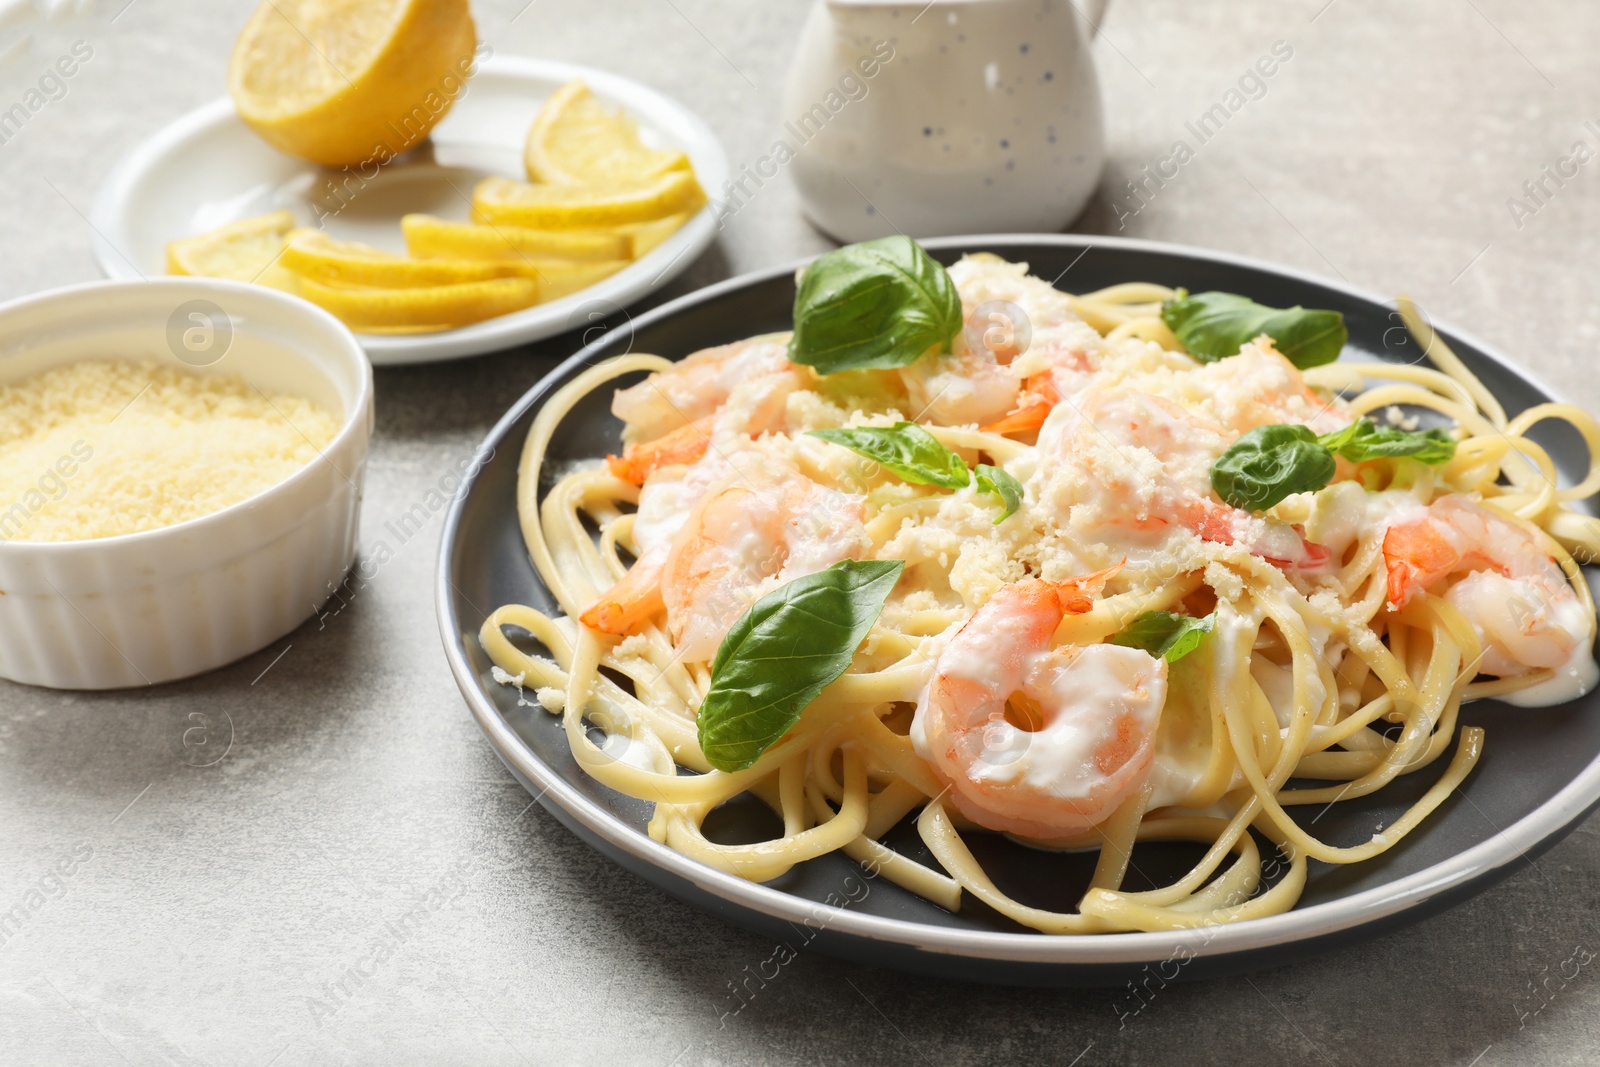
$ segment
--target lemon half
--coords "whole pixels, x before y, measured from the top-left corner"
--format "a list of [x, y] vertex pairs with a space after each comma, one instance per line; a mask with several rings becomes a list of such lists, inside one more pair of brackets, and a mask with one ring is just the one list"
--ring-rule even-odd
[[331, 167], [384, 163], [420, 143], [451, 106], [475, 68], [476, 33], [467, 0], [263, 0], [236, 41], [229, 68], [229, 89], [240, 117], [262, 137], [283, 152]]

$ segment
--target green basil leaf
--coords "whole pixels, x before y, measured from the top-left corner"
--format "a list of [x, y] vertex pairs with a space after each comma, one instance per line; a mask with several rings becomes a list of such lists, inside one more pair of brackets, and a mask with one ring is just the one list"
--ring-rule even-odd
[[709, 689], [698, 711], [697, 736], [708, 762], [718, 770], [737, 771], [750, 766], [794, 725], [807, 705], [848, 669], [857, 649], [875, 622], [904, 567], [903, 561], [845, 561], [819, 572], [796, 579], [762, 597], [736, 621], [714, 658]]
[[1000, 496], [1004, 506], [1003, 513], [993, 521], [997, 525], [1016, 512], [1023, 500], [1024, 492], [1022, 485], [1012, 476], [1000, 467], [986, 464], [979, 464], [976, 469], [976, 488], [981, 493], [990, 493]]
[[787, 351], [790, 360], [825, 374], [851, 369], [892, 368], [907, 365], [934, 348], [945, 350], [964, 324], [960, 297], [946, 270], [909, 237], [895, 236], [846, 246], [824, 255], [805, 269], [798, 286], [793, 311], [794, 332]]
[[881, 464], [909, 483], [935, 486], [952, 490], [966, 487], [970, 482], [970, 473], [964, 461], [919, 424], [902, 421], [890, 427], [865, 427], [850, 429], [827, 429], [808, 431], [810, 435], [845, 447]]
[[1212, 631], [1215, 623], [1215, 613], [1202, 618], [1160, 611], [1143, 613], [1111, 639], [1111, 643], [1143, 649], [1154, 657], [1176, 662], [1198, 648], [1205, 636]]
[[1256, 511], [1266, 510], [1292, 494], [1320, 489], [1330, 483], [1336, 468], [1333, 453], [1319, 441], [1310, 429], [1302, 425], [1266, 425], [1245, 433], [1213, 463], [1210, 473], [1212, 487], [1223, 501], [1231, 506]]
[[1301, 370], [1336, 361], [1349, 336], [1340, 312], [1309, 309], [1298, 306], [1287, 309], [1270, 308], [1233, 293], [1213, 292], [1191, 294], [1180, 288], [1175, 296], [1162, 303], [1161, 318], [1191, 355], [1204, 363], [1236, 355], [1244, 345], [1264, 333], [1273, 339], [1279, 352]]
[[1428, 464], [1437, 465], [1449, 462], [1455, 455], [1457, 442], [1445, 429], [1436, 427], [1423, 431], [1409, 431], [1389, 425], [1380, 426], [1364, 416], [1342, 430], [1320, 436], [1318, 440], [1331, 451], [1353, 462], [1386, 457], [1409, 457]]

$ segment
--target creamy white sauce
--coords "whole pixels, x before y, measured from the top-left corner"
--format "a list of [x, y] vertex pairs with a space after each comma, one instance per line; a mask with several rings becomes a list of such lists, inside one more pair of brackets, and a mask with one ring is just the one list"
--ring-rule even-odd
[[972, 774], [974, 780], [1020, 781], [1031, 791], [1044, 795], [1067, 797], [1083, 796], [1086, 786], [1106, 777], [1095, 764], [1095, 753], [1116, 739], [1118, 719], [1125, 713], [1133, 717], [1142, 736], [1154, 735], [1166, 694], [1166, 665], [1139, 649], [1110, 645], [1086, 646], [1064, 664], [1045, 668], [1036, 696], [1047, 710], [1045, 728], [1027, 736], [1023, 756], [1009, 762], [995, 761]]
[[[983, 752], [965, 772], [973, 782], [1020, 786], [1042, 797], [1076, 798], [1085, 796], [1107, 777], [1095, 764], [1095, 753], [1116, 738], [1118, 718], [1131, 713], [1139, 736], [1154, 736], [1166, 695], [1166, 664], [1138, 649], [1106, 644], [1085, 646], [1068, 655], [1046, 651], [1017, 655], [1019, 632], [1028, 623], [1018, 618], [997, 618], [980, 632], [969, 628], [947, 646], [938, 661], [938, 673], [972, 679], [1001, 702], [1020, 689], [1035, 699], [1045, 712], [1046, 724], [1038, 731], [1025, 731], [998, 717], [968, 728], [983, 731]], [[909, 734], [915, 751], [925, 760], [933, 757], [926, 732], [931, 700], [925, 690], [913, 719]], [[946, 709], [945, 714], [961, 714], [963, 709]]]
[[1152, 810], [1182, 803], [1195, 789], [1206, 769], [1209, 753], [1205, 746], [1195, 746], [1185, 751], [1164, 747], [1159, 749], [1152, 763], [1147, 782], [1152, 790], [1148, 808]]
[[703, 491], [688, 483], [687, 479], [670, 479], [652, 478], [647, 480], [641, 491], [633, 526], [633, 539], [642, 554], [665, 547], [683, 525]]
[[1239, 613], [1230, 605], [1219, 605], [1211, 639], [1217, 646], [1212, 659], [1213, 669], [1224, 692], [1234, 686], [1233, 673], [1235, 666], [1246, 653], [1244, 645], [1247, 640], [1253, 644], [1255, 632], [1259, 625], [1259, 617], [1253, 613]]
[[915, 753], [925, 761], [931, 760], [931, 751], [926, 732], [926, 718], [929, 706], [929, 686], [924, 686], [918, 697], [917, 704], [908, 733]]
[[1594, 690], [1600, 682], [1600, 667], [1594, 659], [1591, 640], [1583, 640], [1574, 647], [1568, 660], [1555, 670], [1551, 678], [1529, 687], [1498, 698], [1505, 703], [1521, 707], [1541, 707], [1559, 705], [1579, 698]]
[[1293, 693], [1294, 678], [1292, 668], [1275, 664], [1263, 656], [1255, 655], [1250, 662], [1250, 674], [1262, 690], [1271, 706], [1280, 729], [1288, 727], [1293, 719], [1294, 700]]
[[1334, 483], [1312, 494], [1309, 516], [1303, 525], [1307, 539], [1328, 548], [1335, 560], [1340, 559], [1360, 534], [1367, 515], [1369, 493], [1358, 483], [1348, 481]]
[[1304, 525], [1306, 538], [1329, 549], [1335, 561], [1340, 559], [1356, 539], [1366, 530], [1385, 530], [1390, 526], [1419, 520], [1427, 514], [1427, 506], [1410, 490], [1387, 490], [1371, 494], [1354, 481], [1336, 482], [1313, 494], [1309, 516]]
[[664, 769], [657, 765], [657, 760], [653, 751], [647, 744], [635, 741], [626, 735], [618, 733], [607, 735], [601, 749], [603, 753], [620, 763], [648, 772], [660, 772]]

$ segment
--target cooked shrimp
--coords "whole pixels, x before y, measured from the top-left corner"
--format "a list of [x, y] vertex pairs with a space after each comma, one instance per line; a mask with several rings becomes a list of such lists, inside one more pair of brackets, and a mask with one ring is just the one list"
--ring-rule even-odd
[[719, 453], [712, 452], [689, 466], [661, 467], [651, 471], [641, 490], [632, 530], [636, 559], [625, 575], [579, 616], [583, 624], [604, 633], [619, 635], [636, 632], [665, 606], [661, 594], [661, 576], [674, 538], [698, 503], [730, 474], [732, 467]]
[[[1195, 413], [1196, 417], [1225, 432], [1237, 434], [1268, 424], [1303, 424], [1322, 434], [1346, 427], [1352, 418], [1343, 408], [1323, 398], [1307, 386], [1299, 370], [1269, 344], [1250, 343], [1235, 356], [1199, 366], [1149, 363], [1145, 374], [1134, 374], [1126, 383], [1142, 391], [1157, 393]], [[1052, 409], [1064, 399], [1073, 398], [1096, 383], [1102, 358], [1081, 347], [1048, 351], [1035, 349], [1027, 360], [1017, 361], [1012, 370], [1025, 376], [1017, 406], [1003, 418], [983, 427], [988, 432], [1012, 435], [1038, 431]]]
[[1052, 647], [1053, 636], [1065, 614], [1088, 610], [1091, 591], [1105, 579], [1103, 573], [1059, 584], [1030, 579], [1003, 587], [966, 622], [939, 655], [935, 673], [915, 713], [910, 734], [917, 752], [933, 767], [959, 811], [982, 826], [1031, 838], [1058, 839], [1082, 833], [1102, 821], [1144, 782], [1151, 766], [1156, 732], [1166, 693], [1167, 665], [1140, 649], [1105, 644]]
[[1016, 405], [1020, 384], [1015, 373], [988, 354], [969, 352], [958, 337], [959, 354], [926, 355], [898, 371], [910, 398], [915, 421], [929, 421], [944, 426], [984, 425], [1002, 417]]
[[1015, 362], [1022, 378], [1034, 375], [1049, 367], [1096, 370], [1105, 346], [1098, 333], [1073, 310], [1072, 298], [1042, 279], [1027, 275], [1025, 264], [1011, 264], [981, 255], [963, 258], [950, 268], [950, 275], [962, 295], [964, 317], [970, 318], [978, 307], [996, 300], [1010, 304], [1020, 311], [1026, 322], [1010, 323], [1008, 332], [1014, 335], [1027, 334], [1028, 344], [1015, 346], [1015, 352], [995, 350], [1000, 362]]
[[900, 372], [919, 416], [945, 425], [977, 424], [994, 433], [1023, 433], [1038, 430], [1052, 406], [1088, 387], [1100, 365], [1105, 346], [1098, 333], [1073, 311], [1070, 297], [1043, 280], [1027, 276], [1025, 265], [1007, 264], [989, 256], [966, 257], [949, 269], [962, 297], [964, 314], [968, 320], [983, 305], [998, 301], [1010, 305], [1019, 321], [1010, 324], [1002, 341], [985, 343], [985, 351], [971, 351], [965, 333], [957, 337], [952, 356], [925, 357]]
[[622, 457], [607, 456], [607, 464], [613, 475], [640, 486], [655, 470], [668, 466], [694, 463], [700, 460], [715, 441], [729, 437], [728, 448], [734, 451], [740, 446], [730, 438], [758, 436], [762, 433], [786, 429], [785, 414], [788, 395], [802, 386], [800, 373], [788, 364], [786, 370], [763, 373], [759, 366], [753, 367], [754, 377], [733, 383], [714, 411], [658, 436], [640, 435], [626, 443]]
[[1237, 434], [1262, 426], [1274, 424], [1303, 424], [1320, 434], [1341, 430], [1353, 420], [1343, 408], [1319, 396], [1307, 386], [1300, 371], [1269, 343], [1251, 343], [1244, 346], [1237, 355], [1210, 363], [1184, 375], [1185, 399], [1203, 403], [1216, 423]]
[[666, 549], [641, 555], [623, 576], [579, 616], [584, 625], [601, 632], [620, 636], [637, 631], [652, 616], [664, 608], [661, 590], [661, 574], [666, 555]]
[[1281, 567], [1316, 568], [1328, 562], [1328, 554], [1287, 524], [1260, 518], [1217, 501], [1210, 484], [1210, 467], [1232, 439], [1228, 431], [1161, 397], [1125, 387], [1088, 390], [1071, 404], [1058, 407], [1041, 430], [1039, 446], [1047, 460], [1046, 488], [1040, 499], [1070, 514], [1070, 525], [1091, 533], [1112, 552], [1157, 553], [1174, 531], [1186, 531], [1212, 543], [1237, 544]]
[[710, 660], [733, 623], [755, 599], [779, 585], [823, 569], [846, 558], [859, 558], [871, 547], [864, 528], [864, 506], [861, 498], [825, 488], [792, 471], [775, 474], [769, 469], [749, 467], [701, 501], [679, 531], [664, 563], [660, 585], [667, 613], [668, 630], [676, 648], [689, 661]]
[[983, 431], [1003, 435], [1037, 432], [1043, 425], [1050, 412], [1061, 399], [1061, 394], [1052, 375], [1047, 373], [1031, 377], [1024, 382], [1015, 408], [1003, 418], [982, 427]]
[[656, 438], [634, 442], [627, 445], [622, 456], [608, 455], [606, 460], [608, 468], [614, 476], [637, 486], [643, 486], [652, 473], [667, 466], [693, 464], [703, 457], [709, 445], [716, 416], [705, 416]]
[[611, 412], [625, 423], [624, 440], [629, 443], [652, 440], [720, 411], [740, 384], [775, 375], [791, 376], [791, 388], [798, 383], [784, 343], [770, 338], [757, 338], [698, 351], [665, 370], [654, 373], [638, 384], [615, 393]]
[[1227, 448], [1226, 433], [1159, 396], [1113, 387], [1084, 393], [1073, 405], [1058, 410], [1042, 432], [1039, 445], [1059, 474], [1054, 503], [1071, 506], [1073, 525], [1095, 527], [1148, 545], [1161, 540], [1172, 527], [1200, 531], [1223, 506], [1210, 499], [1209, 470], [1213, 461]]
[[1463, 497], [1449, 494], [1433, 501], [1422, 518], [1389, 527], [1383, 542], [1390, 605], [1400, 609], [1423, 589], [1438, 589], [1446, 579], [1463, 574], [1443, 593], [1472, 623], [1484, 648], [1479, 672], [1500, 677], [1511, 677], [1569, 664], [1580, 655], [1587, 661], [1595, 634], [1595, 619], [1578, 600], [1563, 571], [1521, 524]]

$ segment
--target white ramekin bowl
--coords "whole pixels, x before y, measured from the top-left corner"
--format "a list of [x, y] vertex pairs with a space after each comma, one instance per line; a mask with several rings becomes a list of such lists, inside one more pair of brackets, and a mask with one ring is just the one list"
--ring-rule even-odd
[[[301, 624], [336, 590], [353, 558], [373, 411], [372, 369], [352, 333], [335, 318], [306, 302], [269, 288], [204, 278], [174, 277], [139, 281], [95, 282], [0, 303], [0, 382], [14, 382], [54, 366], [86, 359], [146, 359], [199, 372], [240, 375], [266, 393], [294, 393], [316, 401], [339, 418], [342, 427], [318, 459], [280, 483], [222, 511], [172, 526], [118, 537], [68, 542], [0, 541], [0, 678], [56, 688], [102, 689], [149, 685], [202, 673], [257, 651]], [[0, 501], [0, 515], [16, 502]]]

